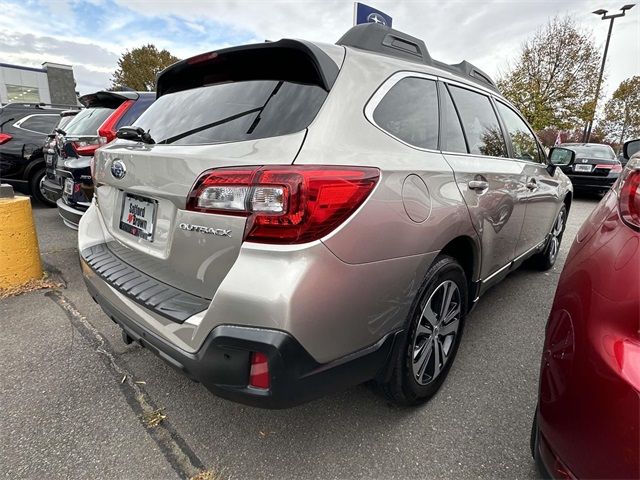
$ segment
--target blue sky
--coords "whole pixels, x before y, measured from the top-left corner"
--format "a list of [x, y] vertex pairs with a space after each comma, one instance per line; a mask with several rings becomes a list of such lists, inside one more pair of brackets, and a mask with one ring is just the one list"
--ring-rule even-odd
[[[38, 67], [44, 61], [72, 64], [80, 94], [107, 87], [118, 58], [124, 51], [149, 43], [168, 50], [180, 58], [232, 45], [284, 38], [303, 38], [333, 43], [351, 26], [353, 18], [353, 2], [340, 0], [301, 0], [295, 1], [237, 0], [183, 1], [151, 0], [65, 0], [37, 1], [0, 0], [0, 61]], [[521, 43], [555, 15], [571, 15], [582, 27], [593, 30], [597, 46], [603, 46], [608, 25], [590, 12], [598, 8], [616, 10], [625, 2], [605, 0], [468, 0], [372, 1], [368, 2], [392, 15], [395, 27], [424, 39], [433, 57], [452, 63], [467, 59], [496, 77], [516, 54]], [[623, 79], [640, 74], [640, 5], [626, 17], [616, 21], [608, 62], [606, 91], [611, 92]]]

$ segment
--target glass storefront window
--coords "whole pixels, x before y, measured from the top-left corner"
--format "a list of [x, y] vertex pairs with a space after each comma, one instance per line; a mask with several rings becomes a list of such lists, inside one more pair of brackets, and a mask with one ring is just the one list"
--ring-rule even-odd
[[38, 87], [13, 85], [8, 84], [6, 85], [7, 91], [8, 102], [35, 103], [41, 102]]

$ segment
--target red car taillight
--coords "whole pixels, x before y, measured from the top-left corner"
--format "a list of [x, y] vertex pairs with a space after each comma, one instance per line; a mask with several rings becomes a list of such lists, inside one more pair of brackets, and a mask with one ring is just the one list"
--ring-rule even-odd
[[0, 145], [2, 145], [6, 143], [12, 139], [12, 135], [4, 133], [0, 133]]
[[618, 164], [597, 164], [594, 169], [601, 169], [610, 170], [612, 174], [613, 173], [621, 173], [623, 169], [622, 170], [622, 166], [619, 162]]
[[187, 202], [187, 209], [192, 211], [248, 216], [244, 240], [262, 243], [281, 244], [297, 244], [319, 239], [337, 227], [361, 205], [373, 189], [379, 178], [379, 170], [375, 168], [316, 166], [268, 166], [258, 167], [221, 168], [206, 172], [196, 182]]
[[250, 371], [249, 386], [254, 388], [265, 389], [265, 390], [270, 388], [270, 378], [268, 360], [266, 354], [259, 352], [252, 352], [250, 359]]
[[627, 170], [619, 181], [618, 192], [619, 210], [622, 220], [628, 225], [635, 229], [640, 229], [640, 170]]
[[126, 100], [112, 113], [98, 129], [98, 134], [100, 137], [105, 139], [104, 143], [108, 143], [112, 141], [116, 138], [116, 128], [115, 128], [117, 124], [130, 107], [134, 104], [134, 100]]
[[93, 142], [86, 140], [72, 142], [73, 147], [76, 152], [79, 156], [93, 156], [95, 152], [98, 148], [106, 143], [105, 139], [103, 137], [99, 137]]

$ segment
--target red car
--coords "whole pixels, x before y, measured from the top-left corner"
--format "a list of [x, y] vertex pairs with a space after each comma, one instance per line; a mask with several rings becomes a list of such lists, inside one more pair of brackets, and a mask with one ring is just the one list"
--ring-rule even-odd
[[[531, 443], [533, 455], [543, 476], [562, 479], [585, 478], [640, 478], [640, 154], [631, 158], [619, 179], [580, 229], [571, 248], [560, 279], [548, 323], [541, 366], [538, 406], [533, 425]], [[640, 150], [640, 139], [624, 145], [625, 159]]]

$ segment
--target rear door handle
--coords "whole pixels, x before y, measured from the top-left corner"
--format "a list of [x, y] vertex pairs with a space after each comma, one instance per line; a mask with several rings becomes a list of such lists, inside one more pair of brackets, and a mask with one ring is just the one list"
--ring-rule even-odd
[[490, 184], [486, 181], [480, 180], [472, 180], [468, 182], [468, 188], [472, 190], [481, 191], [488, 189], [489, 185]]
[[530, 178], [526, 185], [526, 186], [529, 190], [533, 191], [537, 189], [538, 187], [537, 182], [534, 178]]

